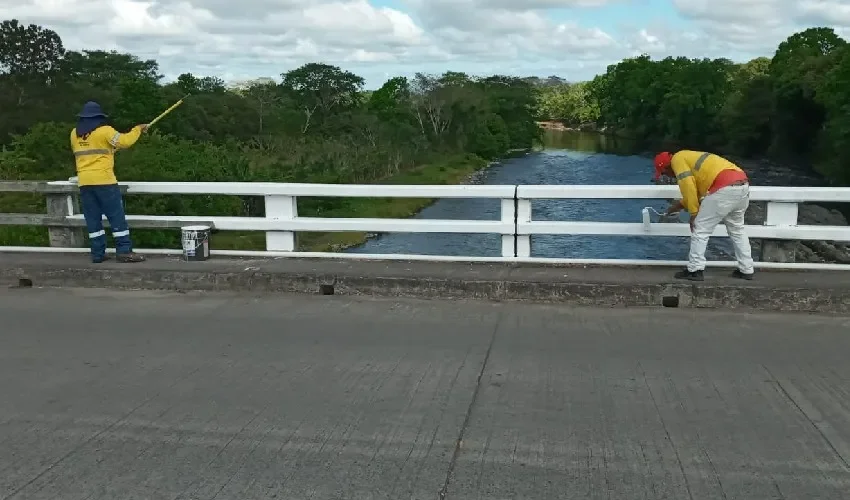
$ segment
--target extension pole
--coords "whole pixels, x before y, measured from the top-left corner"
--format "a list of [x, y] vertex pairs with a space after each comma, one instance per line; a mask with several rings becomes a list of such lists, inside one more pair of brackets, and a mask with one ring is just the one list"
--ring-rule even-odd
[[157, 122], [163, 118], [177, 107], [182, 104], [185, 99], [191, 95], [188, 94], [182, 98], [150, 122], [149, 121], [148, 127], [151, 127]]

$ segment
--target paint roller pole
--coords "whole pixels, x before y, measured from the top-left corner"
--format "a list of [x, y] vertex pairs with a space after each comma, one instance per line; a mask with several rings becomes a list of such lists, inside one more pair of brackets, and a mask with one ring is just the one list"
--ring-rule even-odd
[[150, 122], [148, 124], [148, 129], [172, 111], [182, 104], [184, 100], [192, 94], [188, 94], [182, 98]]

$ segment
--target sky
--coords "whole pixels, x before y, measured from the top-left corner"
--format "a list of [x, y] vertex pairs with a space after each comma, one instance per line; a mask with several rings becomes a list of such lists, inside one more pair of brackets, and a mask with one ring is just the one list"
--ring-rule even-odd
[[265, 77], [280, 78], [280, 74], [310, 61], [336, 65], [366, 78], [366, 88], [375, 89], [390, 77], [460, 70], [473, 75], [498, 74], [545, 77], [553, 74], [571, 81], [588, 80], [619, 60], [644, 53], [654, 56], [726, 57], [738, 62], [773, 53], [778, 43], [794, 32], [813, 26], [833, 26], [840, 35], [850, 39], [850, 0], [0, 0], [2, 18], [41, 25], [59, 33], [67, 49], [113, 49], [157, 60], [167, 81], [184, 72], [236, 81]]

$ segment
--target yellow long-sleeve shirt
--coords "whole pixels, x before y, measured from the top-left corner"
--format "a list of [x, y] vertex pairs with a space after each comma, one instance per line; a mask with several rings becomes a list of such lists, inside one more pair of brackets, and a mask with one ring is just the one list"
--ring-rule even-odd
[[117, 150], [128, 148], [136, 143], [143, 130], [138, 125], [125, 134], [118, 133], [112, 126], [104, 125], [95, 129], [85, 137], [77, 137], [76, 129], [72, 129], [70, 136], [71, 148], [74, 153], [79, 186], [117, 184], [117, 179], [114, 172], [114, 154]]
[[733, 163], [717, 155], [699, 151], [682, 150], [672, 156], [671, 167], [675, 174], [682, 196], [681, 204], [694, 217], [699, 211], [700, 201], [708, 192], [721, 172], [728, 171], [736, 171], [745, 176], [743, 170]]

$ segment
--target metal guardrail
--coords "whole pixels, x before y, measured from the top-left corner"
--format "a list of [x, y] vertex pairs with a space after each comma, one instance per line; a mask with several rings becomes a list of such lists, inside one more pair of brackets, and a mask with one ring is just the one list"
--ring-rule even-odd
[[[531, 200], [540, 199], [632, 199], [679, 198], [680, 194], [677, 186], [633, 186], [567, 185], [563, 186], [543, 185], [519, 185], [517, 189], [517, 246], [523, 248], [522, 255], [528, 255], [530, 251], [530, 236], [538, 234], [579, 235], [665, 236], [691, 236], [688, 224], [652, 223], [647, 226], [641, 223], [567, 221], [534, 221], [532, 215]], [[850, 226], [798, 225], [799, 202], [850, 202], [850, 188], [792, 187], [756, 187], [750, 187], [750, 201], [767, 201], [764, 225], [746, 225], [749, 238], [769, 240], [807, 240], [850, 241]], [[725, 226], [720, 225], [714, 230], [713, 236], [728, 236]]]
[[[531, 236], [543, 234], [578, 235], [689, 236], [689, 225], [672, 223], [557, 221], [533, 220], [532, 201], [540, 199], [671, 199], [680, 197], [678, 186], [544, 185], [361, 185], [237, 182], [127, 182], [120, 185], [126, 194], [161, 194], [262, 196], [265, 200], [265, 217], [195, 216], [167, 215], [127, 215], [130, 226], [137, 228], [177, 228], [187, 225], [203, 224], [222, 231], [262, 231], [266, 233], [266, 251], [296, 254], [296, 233], [300, 231], [321, 232], [487, 233], [502, 235], [501, 259], [529, 259], [531, 255]], [[296, 201], [298, 197], [470, 198], [500, 199], [501, 215], [499, 220], [475, 220], [300, 217], [297, 212]], [[798, 225], [798, 204], [804, 202], [850, 202], [850, 188], [800, 187], [756, 187], [750, 189], [750, 200], [768, 202], [765, 225], [747, 225], [748, 236], [768, 242], [782, 240], [822, 240], [850, 242], [850, 226], [814, 226]], [[0, 214], [0, 225], [36, 225], [49, 227], [51, 247], [84, 247], [84, 220], [76, 202], [77, 185], [70, 181], [41, 182], [25, 181], [1, 181], [0, 192], [44, 193], [47, 198], [47, 214]], [[726, 236], [725, 227], [719, 226], [715, 232], [715, 236]]]

